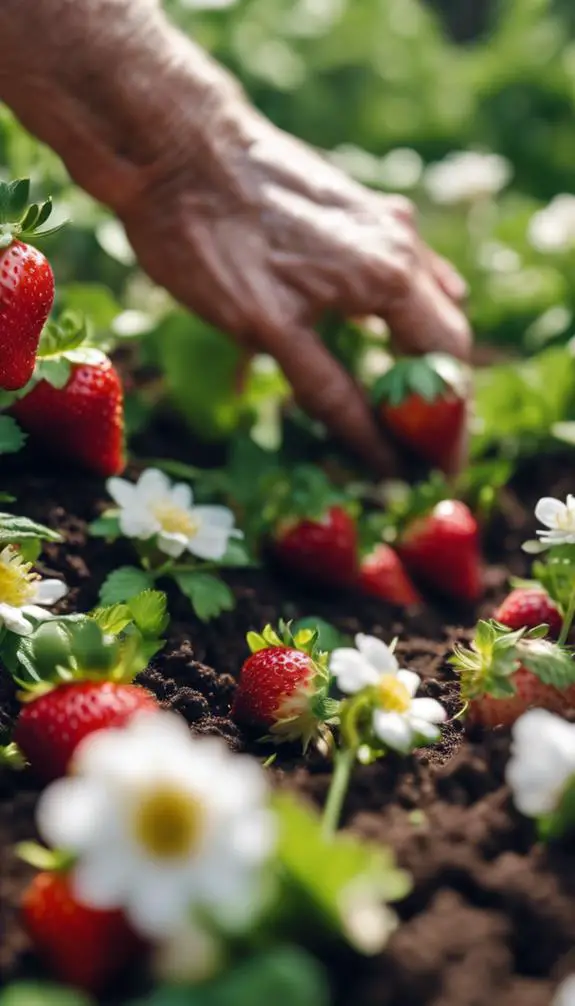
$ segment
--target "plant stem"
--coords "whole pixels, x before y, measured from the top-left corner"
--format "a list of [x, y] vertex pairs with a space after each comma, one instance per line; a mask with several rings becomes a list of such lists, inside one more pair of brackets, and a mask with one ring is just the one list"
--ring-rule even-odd
[[329, 839], [335, 834], [340, 820], [344, 800], [348, 789], [351, 773], [356, 757], [356, 748], [346, 747], [338, 751], [334, 760], [334, 769], [326, 803], [324, 809], [322, 823], [322, 832], [324, 839]]
[[567, 640], [575, 614], [575, 589], [573, 589], [565, 617], [564, 617], [562, 629], [558, 641], [558, 645], [564, 645]]
[[173, 559], [170, 559], [154, 569], [150, 569], [150, 572], [154, 580], [158, 579], [166, 574], [166, 573], [171, 572], [174, 565]]

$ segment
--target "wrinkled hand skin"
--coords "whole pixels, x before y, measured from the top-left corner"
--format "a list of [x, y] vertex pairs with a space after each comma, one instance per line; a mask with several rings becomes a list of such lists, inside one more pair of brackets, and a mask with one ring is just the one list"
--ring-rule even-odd
[[[426, 248], [418, 236], [411, 204], [401, 197], [382, 196], [360, 186], [305, 145], [281, 132], [251, 108], [235, 82], [195, 45], [168, 25], [153, 0], [3, 0], [0, 20], [0, 93], [27, 125], [62, 155], [76, 181], [119, 213], [143, 268], [179, 301], [236, 338], [249, 350], [266, 351], [275, 357], [291, 383], [299, 404], [380, 471], [390, 471], [395, 459], [362, 393], [320, 342], [312, 327], [329, 308], [351, 318], [377, 314], [389, 324], [396, 349], [407, 354], [444, 350], [466, 360], [471, 348], [470, 330], [457, 302], [465, 295], [464, 283], [450, 265]], [[32, 76], [11, 80], [8, 63], [25, 43], [28, 51], [37, 34], [39, 58]], [[83, 37], [81, 52], [71, 57], [71, 44]], [[465, 446], [461, 444], [451, 467], [457, 469]]]

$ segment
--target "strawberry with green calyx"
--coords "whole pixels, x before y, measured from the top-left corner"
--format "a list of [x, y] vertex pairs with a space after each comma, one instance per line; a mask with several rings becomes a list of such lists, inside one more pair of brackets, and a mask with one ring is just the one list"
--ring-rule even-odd
[[93, 994], [101, 993], [118, 974], [124, 970], [142, 949], [142, 942], [131, 930], [121, 911], [96, 910], [80, 904], [74, 896], [69, 874], [58, 871], [43, 871], [34, 878], [24, 894], [21, 907], [23, 923], [38, 956], [44, 959], [54, 977], [63, 982]]
[[59, 323], [46, 326], [38, 350], [38, 360], [34, 374], [34, 382], [12, 407], [12, 413], [24, 429], [54, 452], [104, 477], [118, 474], [125, 466], [124, 441], [123, 391], [119, 375], [105, 353], [88, 345], [88, 332], [84, 320], [67, 314]]
[[375, 384], [373, 393], [382, 421], [400, 443], [412, 450], [414, 454], [433, 466], [448, 472], [453, 469], [459, 445], [463, 437], [467, 411], [467, 377], [461, 364], [453, 358], [440, 354], [429, 354], [424, 356], [401, 358]]
[[252, 655], [243, 663], [231, 715], [239, 722], [268, 731], [267, 739], [272, 739], [277, 743], [302, 740], [305, 750], [312, 740], [330, 740], [328, 725], [336, 721], [339, 703], [329, 697], [330, 677], [328, 666], [328, 655], [317, 649], [317, 632], [305, 629], [293, 636], [288, 625], [281, 622], [277, 633], [269, 624], [261, 634], [249, 632], [247, 639]]
[[509, 594], [493, 614], [494, 621], [513, 630], [524, 628], [528, 630], [544, 625], [548, 625], [548, 635], [553, 639], [557, 640], [561, 634], [563, 623], [563, 617], [557, 605], [553, 602], [548, 593], [536, 584], [535, 585], [518, 587]]
[[278, 479], [267, 505], [268, 515], [272, 528], [272, 545], [274, 554], [284, 567], [309, 581], [339, 587], [352, 587], [356, 581], [358, 566], [358, 547], [356, 521], [352, 514], [353, 504], [331, 485], [324, 472], [311, 466], [302, 466], [293, 471], [288, 479]]
[[467, 705], [468, 722], [488, 727], [509, 726], [530, 707], [537, 707], [560, 713], [575, 706], [575, 664], [571, 653], [543, 637], [548, 627], [542, 626], [528, 632], [523, 629], [510, 631], [494, 622], [479, 621], [471, 648], [456, 646], [450, 662], [460, 674], [462, 698]]
[[13, 739], [37, 776], [46, 783], [66, 773], [77, 747], [85, 737], [97, 730], [123, 726], [136, 714], [157, 709], [157, 699], [143, 688], [130, 682], [146, 667], [151, 657], [161, 647], [161, 641], [146, 639], [133, 624], [118, 638], [103, 631], [94, 619], [84, 618], [77, 621], [54, 621], [41, 626], [31, 639], [26, 662], [14, 676], [21, 689], [19, 696], [24, 705], [15, 726]]
[[51, 199], [39, 204], [29, 204], [30, 183], [26, 178], [10, 183], [0, 182], [0, 389], [14, 391], [24, 387], [32, 376], [39, 338], [54, 301], [54, 279], [51, 267], [43, 254], [27, 242], [31, 239], [42, 238], [61, 228], [40, 230], [50, 217], [52, 206]]

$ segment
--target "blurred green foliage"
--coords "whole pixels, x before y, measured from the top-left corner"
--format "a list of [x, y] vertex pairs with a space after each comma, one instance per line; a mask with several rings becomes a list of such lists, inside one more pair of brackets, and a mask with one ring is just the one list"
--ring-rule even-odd
[[[252, 99], [274, 122], [317, 146], [360, 180], [384, 191], [404, 190], [419, 205], [421, 229], [430, 243], [454, 262], [470, 282], [470, 313], [478, 338], [528, 353], [567, 339], [575, 330], [575, 234], [550, 250], [534, 247], [529, 237], [532, 217], [559, 193], [575, 190], [575, 17], [571, 0], [496, 0], [478, 5], [478, 13], [491, 27], [463, 46], [449, 37], [436, 9], [448, 0], [377, 0], [242, 0], [203, 11], [193, 0], [164, 0], [169, 15], [239, 77]], [[57, 157], [31, 139], [0, 105], [0, 169], [3, 176], [31, 175], [40, 195], [52, 192], [60, 215], [70, 216], [74, 223], [51, 243], [50, 252], [59, 282], [59, 304], [76, 308], [83, 297], [104, 328], [116, 311], [115, 333], [126, 340], [145, 332], [149, 349], [157, 329], [170, 335], [160, 355], [177, 400], [183, 403], [188, 391], [174, 355], [181, 353], [181, 336], [197, 334], [197, 352], [189, 347], [190, 358], [202, 357], [206, 327], [179, 313], [170, 317], [174, 307], [139, 274], [121, 229], [107, 212], [71, 184]], [[510, 182], [496, 195], [445, 205], [430, 198], [426, 166], [457, 150], [496, 152], [509, 161]], [[216, 414], [204, 421], [225, 431], [233, 419], [215, 393]], [[196, 409], [187, 397], [188, 421], [196, 423]]]

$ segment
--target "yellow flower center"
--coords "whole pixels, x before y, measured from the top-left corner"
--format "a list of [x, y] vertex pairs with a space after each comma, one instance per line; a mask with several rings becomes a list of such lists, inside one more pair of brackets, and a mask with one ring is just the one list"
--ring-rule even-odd
[[198, 525], [188, 511], [169, 501], [162, 501], [155, 504], [152, 508], [152, 512], [161, 525], [163, 531], [167, 533], [178, 533], [190, 538], [196, 534], [198, 530]]
[[138, 804], [134, 820], [134, 834], [136, 839], [149, 855], [161, 859], [177, 859], [182, 858], [197, 850], [203, 830], [204, 810], [203, 805], [192, 795], [174, 787], [160, 786], [147, 793]]
[[390, 712], [404, 713], [408, 711], [411, 705], [411, 696], [406, 686], [394, 675], [387, 674], [382, 676], [378, 684], [379, 695], [382, 708]]
[[32, 572], [32, 563], [26, 563], [16, 550], [7, 546], [0, 554], [0, 602], [19, 608], [32, 601], [35, 591], [35, 583], [39, 578], [38, 574]]

